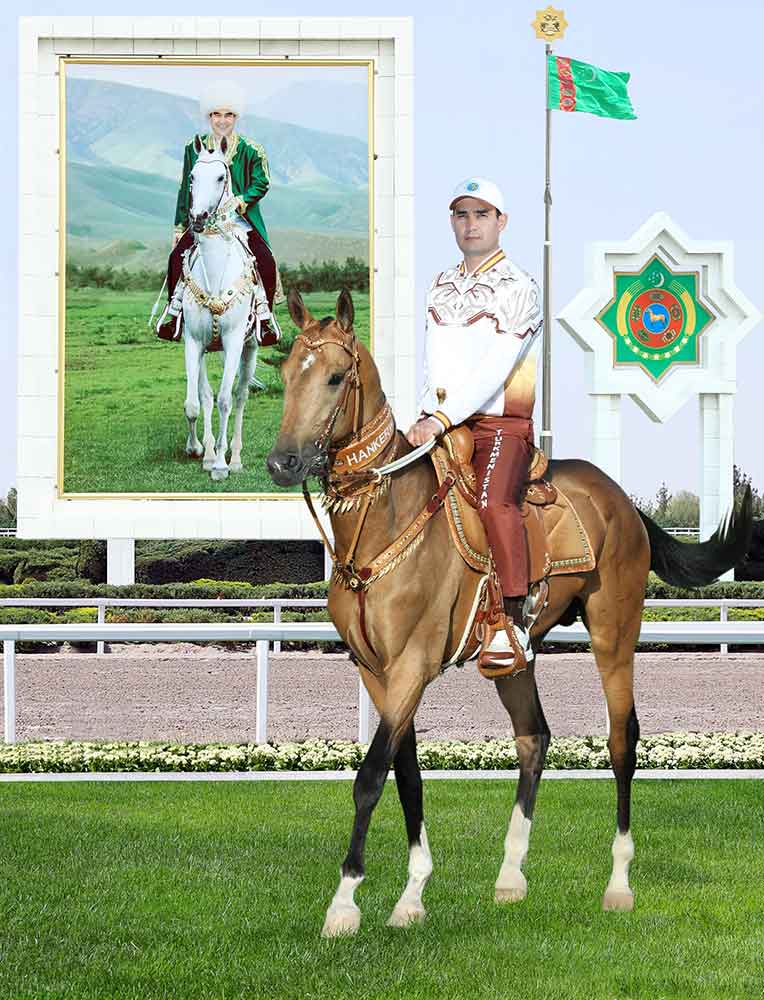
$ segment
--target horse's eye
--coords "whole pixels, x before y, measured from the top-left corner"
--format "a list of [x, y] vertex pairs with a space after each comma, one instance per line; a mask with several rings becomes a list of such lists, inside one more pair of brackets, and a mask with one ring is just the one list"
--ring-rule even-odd
[[328, 381], [328, 385], [333, 386], [338, 386], [343, 381], [344, 377], [344, 372], [337, 372], [332, 374]]
[[223, 174], [218, 177], [218, 181], [221, 182], [224, 180], [225, 175]]

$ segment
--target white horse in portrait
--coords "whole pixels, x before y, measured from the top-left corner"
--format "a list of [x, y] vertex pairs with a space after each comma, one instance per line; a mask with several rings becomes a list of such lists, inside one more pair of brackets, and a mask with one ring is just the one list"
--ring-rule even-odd
[[[184, 255], [182, 279], [184, 286], [182, 299], [187, 390], [184, 410], [188, 422], [187, 455], [202, 457], [204, 467], [215, 481], [225, 480], [231, 472], [241, 472], [242, 425], [249, 384], [254, 375], [257, 355], [257, 336], [261, 322], [272, 317], [247, 244], [247, 225], [237, 210], [239, 202], [232, 192], [230, 170], [225, 160], [226, 138], [210, 152], [196, 135], [195, 146], [198, 158], [191, 172], [189, 219], [195, 242], [193, 247]], [[206, 369], [205, 351], [217, 337], [222, 341], [224, 356], [223, 372], [217, 398], [219, 425], [217, 439], [212, 432], [213, 395]], [[228, 423], [233, 402], [235, 406], [234, 434], [231, 443], [230, 463], [226, 462], [228, 447]], [[197, 436], [197, 419], [201, 408], [203, 415], [203, 442]]]

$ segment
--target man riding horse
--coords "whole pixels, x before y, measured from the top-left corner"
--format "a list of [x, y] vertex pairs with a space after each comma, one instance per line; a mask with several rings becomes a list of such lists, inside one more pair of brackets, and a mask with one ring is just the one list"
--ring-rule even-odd
[[534, 405], [536, 357], [543, 322], [536, 282], [506, 257], [498, 242], [508, 220], [502, 193], [495, 183], [475, 176], [457, 186], [450, 203], [452, 228], [464, 260], [435, 276], [427, 298], [425, 382], [420, 406], [420, 417], [406, 435], [415, 447], [465, 421], [475, 440], [474, 468], [480, 516], [485, 528], [503, 596], [504, 613], [492, 638], [485, 642], [479, 658], [482, 666], [522, 669], [534, 658], [523, 609], [529, 586], [528, 549], [519, 505], [528, 473], [533, 437], [532, 412]]
[[[219, 149], [230, 169], [233, 194], [238, 200], [236, 210], [247, 229], [247, 243], [254, 260], [266, 295], [268, 310], [272, 313], [277, 284], [277, 266], [271, 250], [259, 203], [268, 191], [270, 178], [267, 156], [262, 146], [236, 132], [235, 126], [244, 109], [244, 94], [237, 85], [229, 81], [218, 81], [205, 92], [200, 102], [202, 117], [209, 122], [210, 130], [199, 137], [203, 146], [210, 150]], [[191, 199], [191, 172], [199, 155], [193, 139], [185, 147], [182, 178], [177, 200], [173, 246], [168, 263], [167, 283], [169, 301], [157, 325], [159, 339], [179, 340], [181, 332], [184, 283], [181, 279], [184, 253], [192, 247], [194, 241], [189, 222], [189, 211]], [[262, 315], [260, 344], [271, 344], [279, 337], [270, 324], [270, 317]]]

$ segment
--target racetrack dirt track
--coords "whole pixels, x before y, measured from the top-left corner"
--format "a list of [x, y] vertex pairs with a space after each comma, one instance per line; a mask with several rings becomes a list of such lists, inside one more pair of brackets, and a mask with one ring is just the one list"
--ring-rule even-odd
[[[71, 652], [17, 656], [17, 739], [135, 739], [189, 742], [249, 742], [255, 740], [255, 653], [182, 644], [132, 646], [115, 644], [105, 655]], [[635, 671], [636, 708], [643, 734], [680, 730], [764, 730], [764, 654], [672, 653], [638, 653]], [[344, 654], [291, 652], [270, 656], [268, 739], [281, 741], [314, 738], [357, 739], [358, 672]], [[491, 682], [481, 677], [473, 663], [462, 669], [452, 668], [427, 690], [415, 722], [421, 738], [475, 739], [511, 736], [511, 727]], [[605, 708], [593, 656], [584, 654], [542, 654], [536, 672], [542, 704], [553, 736], [605, 733]]]

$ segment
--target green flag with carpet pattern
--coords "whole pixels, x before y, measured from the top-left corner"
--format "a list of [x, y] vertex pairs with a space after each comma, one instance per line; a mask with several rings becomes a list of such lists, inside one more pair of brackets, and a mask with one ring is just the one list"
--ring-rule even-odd
[[613, 72], [573, 59], [549, 54], [548, 58], [549, 108], [553, 110], [588, 112], [599, 116], [620, 119], [632, 119], [636, 118], [627, 90], [630, 74], [626, 72]]

